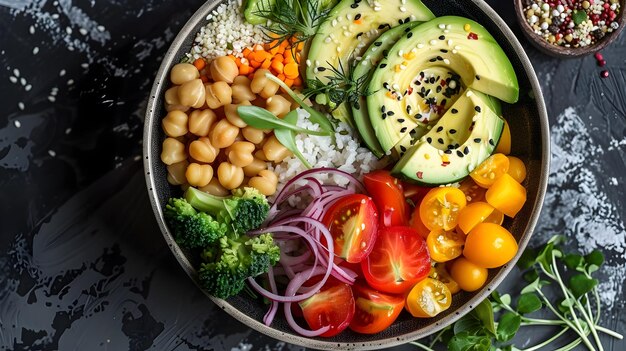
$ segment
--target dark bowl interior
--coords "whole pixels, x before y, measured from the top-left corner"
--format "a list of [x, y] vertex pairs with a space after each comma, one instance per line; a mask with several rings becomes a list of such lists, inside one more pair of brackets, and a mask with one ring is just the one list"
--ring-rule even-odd
[[599, 51], [603, 49], [616, 39], [620, 34], [625, 24], [626, 13], [624, 11], [626, 4], [626, 0], [620, 0], [621, 11], [616, 20], [619, 25], [619, 27], [594, 44], [588, 46], [576, 48], [569, 48], [561, 46], [557, 46], [549, 43], [536, 33], [526, 19], [524, 11], [524, 0], [515, 0], [515, 9], [519, 24], [524, 34], [533, 46], [545, 54], [560, 58], [574, 58], [588, 55]]
[[[498, 269], [491, 269], [485, 288], [473, 293], [462, 292], [454, 295], [452, 306], [446, 311], [432, 319], [417, 319], [404, 312], [389, 329], [375, 335], [362, 335], [347, 330], [332, 338], [306, 338], [295, 334], [283, 318], [277, 317], [270, 328], [261, 323], [267, 307], [243, 295], [224, 300], [209, 297], [219, 306], [240, 321], [257, 330], [277, 339], [318, 349], [378, 349], [392, 346], [429, 335], [450, 324], [468, 312], [494, 290], [511, 269], [529, 240], [538, 217], [546, 188], [549, 157], [549, 143], [548, 122], [545, 106], [537, 79], [531, 65], [520, 44], [506, 25], [489, 6], [480, 0], [424, 0], [425, 4], [437, 15], [457, 15], [470, 18], [484, 25], [499, 42], [514, 66], [520, 83], [520, 101], [513, 105], [503, 104], [504, 116], [508, 121], [513, 132], [512, 154], [521, 158], [526, 163], [528, 176], [524, 183], [528, 194], [527, 203], [514, 220], [507, 219], [504, 224], [513, 234], [521, 247], [513, 261]], [[178, 248], [163, 220], [162, 207], [169, 197], [181, 195], [180, 189], [168, 185], [166, 167], [160, 160], [161, 144], [165, 137], [161, 127], [161, 120], [165, 115], [162, 97], [169, 84], [168, 73], [171, 66], [180, 60], [190, 47], [195, 34], [206, 22], [205, 17], [218, 3], [209, 1], [193, 16], [175, 40], [165, 57], [154, 83], [146, 114], [144, 137], [144, 161], [147, 185], [155, 215], [167, 243], [185, 271], [196, 282], [196, 272], [191, 264], [194, 260]]]

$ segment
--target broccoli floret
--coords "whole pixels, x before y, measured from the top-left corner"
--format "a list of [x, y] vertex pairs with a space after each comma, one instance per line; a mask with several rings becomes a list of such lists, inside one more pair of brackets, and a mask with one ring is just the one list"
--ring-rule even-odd
[[182, 247], [187, 249], [202, 248], [218, 240], [226, 234], [228, 227], [225, 223], [218, 222], [206, 213], [196, 211], [184, 198], [171, 198], [165, 207], [164, 214], [166, 222], [173, 231], [176, 242]]
[[249, 277], [254, 277], [267, 272], [270, 266], [275, 264], [280, 259], [280, 249], [274, 242], [271, 234], [264, 234], [254, 237], [244, 235], [234, 238], [227, 236], [220, 238], [219, 245], [214, 245], [205, 249], [202, 255], [204, 262], [199, 270], [199, 278], [202, 285], [209, 293], [217, 297], [225, 299], [238, 293], [245, 287], [245, 280]]
[[247, 187], [235, 191], [233, 197], [219, 197], [211, 195], [190, 187], [185, 193], [186, 200], [196, 209], [212, 215], [219, 221], [231, 225], [235, 233], [242, 234], [259, 227], [267, 217], [269, 210], [269, 205], [266, 197], [255, 188]]

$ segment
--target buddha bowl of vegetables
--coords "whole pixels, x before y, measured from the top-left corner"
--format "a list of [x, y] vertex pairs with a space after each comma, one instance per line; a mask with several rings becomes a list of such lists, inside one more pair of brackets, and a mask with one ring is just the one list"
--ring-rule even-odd
[[489, 295], [508, 274], [528, 243], [539, 214], [547, 184], [549, 156], [548, 119], [538, 80], [519, 42], [498, 15], [482, 1], [386, 0], [250, 0], [246, 4], [206, 2], [177, 35], [157, 74], [148, 105], [144, 133], [144, 162], [149, 196], [164, 238], [185, 271], [218, 306], [246, 325], [277, 339], [318, 349], [380, 349], [428, 336], [459, 319]]

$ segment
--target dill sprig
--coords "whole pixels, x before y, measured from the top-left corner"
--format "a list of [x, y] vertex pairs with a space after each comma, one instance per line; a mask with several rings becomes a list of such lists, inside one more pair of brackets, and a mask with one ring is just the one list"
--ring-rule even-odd
[[325, 94], [330, 102], [333, 109], [336, 109], [341, 103], [346, 103], [355, 108], [360, 109], [360, 97], [370, 95], [367, 86], [371, 74], [363, 75], [357, 78], [353, 78], [354, 65], [349, 65], [347, 71], [342, 62], [340, 60], [337, 67], [328, 62], [325, 70], [331, 74], [323, 76], [328, 82], [324, 83], [318, 77], [307, 80], [307, 88], [302, 92], [308, 97], [314, 96], [320, 94]]
[[322, 22], [327, 18], [330, 9], [320, 9], [318, 0], [276, 0], [273, 4], [267, 0], [260, 0], [257, 5], [256, 15], [267, 20], [267, 24], [261, 27], [268, 43], [274, 42], [277, 45], [286, 40], [292, 40], [295, 47], [299, 42], [304, 42], [316, 34], [317, 29]]

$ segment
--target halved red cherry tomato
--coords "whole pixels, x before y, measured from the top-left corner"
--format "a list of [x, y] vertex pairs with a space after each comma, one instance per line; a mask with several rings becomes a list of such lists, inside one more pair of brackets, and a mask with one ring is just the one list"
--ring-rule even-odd
[[402, 310], [404, 305], [404, 298], [401, 296], [397, 296], [379, 292], [365, 285], [357, 284], [352, 286], [355, 297], [356, 312], [349, 326], [350, 329], [356, 332], [364, 334], [372, 334], [380, 332], [390, 326], [396, 319]]
[[417, 282], [427, 276], [430, 270], [430, 260], [425, 241], [413, 228], [397, 226], [399, 227], [384, 227], [379, 230], [378, 237], [373, 249], [367, 258], [361, 262], [362, 270], [366, 280], [370, 286], [380, 291], [400, 294], [406, 292]]
[[361, 262], [371, 251], [376, 240], [376, 236], [378, 229], [378, 215], [374, 202], [370, 197], [360, 194], [354, 194], [342, 198], [333, 204], [328, 210], [323, 219], [323, 223], [329, 228], [334, 240], [334, 253], [338, 256], [344, 258], [347, 262], [354, 263]]
[[441, 229], [431, 231], [426, 240], [429, 253], [432, 260], [436, 262], [447, 262], [461, 255], [463, 251], [463, 247], [465, 240], [465, 235], [458, 233], [455, 231], [445, 231]]
[[411, 200], [414, 204], [418, 205], [431, 188], [410, 183], [406, 182], [403, 182], [404, 198]]
[[318, 293], [303, 301], [298, 302], [304, 317], [310, 328], [314, 330], [319, 329], [328, 325], [331, 328], [320, 336], [324, 337], [331, 337], [346, 329], [352, 320], [355, 312], [355, 302], [351, 288], [348, 284], [335, 281], [328, 281]]
[[368, 193], [372, 196], [380, 214], [381, 222], [389, 226], [407, 225], [408, 221], [408, 205], [405, 199], [401, 182], [396, 178], [390, 175], [389, 171], [383, 170], [378, 170], [369, 173], [364, 176], [363, 181]]
[[422, 238], [426, 239], [430, 233], [430, 229], [427, 228], [422, 221], [419, 214], [419, 206], [414, 210], [410, 220], [410, 226], [415, 229]]
[[441, 282], [432, 278], [426, 278], [415, 285], [408, 294], [406, 300], [406, 308], [409, 313], [415, 317], [424, 318], [428, 318], [433, 317], [449, 308], [452, 300], [450, 290]]
[[419, 209], [420, 217], [424, 225], [432, 231], [436, 229], [452, 230], [457, 224], [457, 218], [459, 211], [466, 206], [466, 198], [464, 193], [457, 188], [451, 187], [438, 187], [430, 190], [419, 205]]

